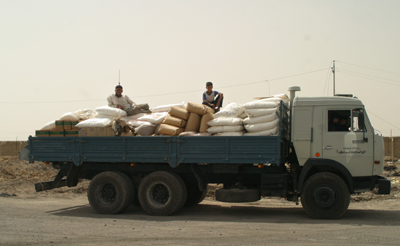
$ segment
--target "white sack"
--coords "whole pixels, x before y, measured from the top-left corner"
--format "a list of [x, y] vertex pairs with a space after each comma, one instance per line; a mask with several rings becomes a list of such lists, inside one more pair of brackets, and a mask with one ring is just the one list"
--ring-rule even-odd
[[[108, 116], [107, 118], [109, 118], [118, 119], [122, 117], [127, 116], [127, 113], [123, 110], [120, 109], [107, 106], [103, 106], [95, 109], [95, 110], [99, 115]], [[98, 118], [97, 115], [96, 117]]]
[[151, 109], [151, 112], [155, 113], [156, 112], [168, 112], [171, 108], [173, 106], [177, 107], [184, 108], [184, 102], [183, 102], [179, 104], [175, 104], [163, 105], [157, 106]]
[[80, 117], [75, 113], [71, 112], [67, 112], [69, 113], [66, 113], [62, 116], [61, 116], [59, 120], [62, 121], [79, 121]]
[[242, 114], [237, 117], [243, 119], [244, 119], [248, 117], [246, 113], [244, 111]]
[[278, 115], [273, 113], [268, 115], [260, 116], [250, 118], [250, 117], [243, 120], [243, 123], [246, 124], [255, 124], [259, 123], [268, 122], [278, 119]]
[[125, 122], [129, 122], [128, 121], [137, 119], [143, 116], [149, 115], [149, 113], [140, 113], [130, 116], [125, 116], [120, 118], [120, 120], [124, 120]]
[[235, 103], [229, 103], [229, 104], [218, 112], [214, 114], [214, 118], [223, 117], [237, 117], [243, 113], [245, 109], [243, 106], [243, 105]]
[[186, 136], [193, 136], [197, 134], [198, 133], [193, 131], [189, 131], [187, 132], [183, 132], [179, 134], [180, 137], [183, 136], [181, 137]]
[[169, 112], [159, 112], [155, 113], [151, 113], [153, 114], [143, 116], [137, 119], [139, 121], [147, 121], [156, 125], [161, 124], [164, 119], [168, 113]]
[[277, 100], [282, 100], [287, 104], [288, 104], [290, 100], [288, 96], [285, 94], [277, 94], [279, 95], [275, 95], [271, 98], [263, 99], [259, 101]]
[[[247, 109], [266, 108], [276, 108], [280, 103], [280, 98], [279, 101], [273, 100], [272, 102], [271, 100], [267, 101], [257, 101], [249, 102], [243, 105]], [[263, 99], [266, 100], [268, 99]]]
[[78, 110], [74, 112], [74, 113], [78, 115], [80, 120], [86, 120], [92, 118], [96, 115], [96, 112], [92, 111], [94, 110], [86, 109], [80, 109], [82, 110]]
[[135, 128], [135, 133], [141, 136], [150, 136], [154, 134], [156, 127], [155, 125], [149, 122], [147, 122], [140, 125], [140, 126]]
[[266, 136], [277, 135], [278, 131], [278, 127], [275, 127], [275, 128], [263, 131], [247, 133], [242, 134], [245, 136]]
[[141, 126], [143, 124], [147, 124], [145, 123], [151, 124], [153, 124], [147, 121], [132, 120], [134, 121], [130, 121], [128, 124], [131, 126], [135, 128]]
[[209, 121], [206, 123], [210, 126], [228, 126], [243, 125], [243, 119], [239, 118], [231, 118], [219, 117], [221, 118], [216, 118]]
[[223, 132], [215, 134], [213, 135], [216, 136], [242, 136], [244, 133], [244, 131], [241, 131], [237, 132]]
[[276, 119], [276, 120], [269, 122], [259, 123], [255, 124], [251, 124], [245, 125], [246, 130], [249, 132], [258, 132], [263, 131], [270, 130], [278, 126], [279, 122], [279, 119]]
[[49, 122], [43, 126], [40, 130], [46, 130], [50, 131], [51, 130], [55, 130], [56, 126], [55, 125], [55, 121], [50, 121], [52, 122]]
[[253, 117], [263, 116], [276, 113], [278, 113], [280, 112], [276, 109], [278, 108], [266, 108], [262, 109], [246, 109], [245, 111], [246, 113], [250, 118]]
[[193, 136], [211, 136], [211, 133], [198, 133]]
[[76, 125], [76, 127], [80, 128], [91, 127], [107, 127], [112, 125], [113, 120], [108, 118], [101, 118], [103, 119], [97, 118], [93, 118], [95, 119], [89, 119], [81, 122]]
[[213, 126], [207, 129], [208, 132], [211, 133], [231, 132], [241, 131], [245, 128], [241, 125], [237, 125], [239, 126]]

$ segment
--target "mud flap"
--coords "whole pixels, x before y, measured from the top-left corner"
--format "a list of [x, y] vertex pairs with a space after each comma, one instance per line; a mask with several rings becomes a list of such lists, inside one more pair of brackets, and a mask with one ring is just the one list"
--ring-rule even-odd
[[78, 166], [72, 164], [67, 176], [66, 182], [68, 187], [73, 187], [77, 186], [79, 179], [79, 173], [82, 168], [82, 165]]
[[390, 180], [386, 179], [387, 178], [383, 178], [378, 180], [378, 194], [390, 194], [391, 188], [391, 184]]

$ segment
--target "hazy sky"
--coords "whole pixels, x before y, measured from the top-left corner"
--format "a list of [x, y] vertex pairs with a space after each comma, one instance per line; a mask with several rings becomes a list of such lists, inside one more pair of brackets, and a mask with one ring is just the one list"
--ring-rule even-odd
[[106, 104], [106, 97], [114, 92], [119, 73], [124, 92], [137, 103], [148, 102], [150, 107], [183, 102], [200, 102], [207, 81], [212, 81], [215, 89], [225, 94], [225, 105], [230, 102], [245, 103], [256, 97], [285, 93], [290, 85], [302, 86], [298, 96], [321, 96], [332, 95], [332, 61], [336, 60], [336, 93], [352, 93], [363, 101], [374, 128], [388, 137], [392, 128], [393, 135], [400, 136], [400, 116], [397, 108], [400, 104], [400, 72], [398, 68], [400, 57], [400, 0], [383, 0], [289, 1], [250, 0], [154, 1], [101, 1], [97, 0], [73, 1], [42, 0], [36, 1], [0, 0], [0, 94], [0, 140], [25, 140], [49, 121], [56, 120], [65, 113], [83, 109], [94, 109]]

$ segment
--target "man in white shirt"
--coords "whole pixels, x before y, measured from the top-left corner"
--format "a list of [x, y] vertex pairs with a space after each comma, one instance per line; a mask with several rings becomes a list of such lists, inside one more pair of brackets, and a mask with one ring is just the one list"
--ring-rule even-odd
[[126, 111], [128, 116], [133, 115], [140, 113], [150, 113], [148, 104], [136, 104], [126, 95], [122, 96], [123, 88], [120, 84], [115, 87], [115, 94], [110, 95], [107, 99], [109, 107], [118, 108], [123, 110]]

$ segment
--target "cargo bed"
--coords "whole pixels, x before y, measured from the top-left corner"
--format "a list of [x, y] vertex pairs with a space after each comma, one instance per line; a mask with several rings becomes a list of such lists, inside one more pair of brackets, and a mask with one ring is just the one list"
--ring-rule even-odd
[[29, 137], [28, 144], [30, 153], [29, 161], [64, 162], [72, 162], [78, 166], [85, 162], [114, 162], [167, 163], [172, 167], [177, 167], [181, 163], [224, 163], [228, 164], [233, 163], [249, 164], [258, 163], [271, 163], [280, 164], [284, 162], [281, 155], [283, 149], [287, 149], [283, 145], [285, 141], [279, 136], [204, 136], [182, 137], [169, 137], [160, 136], [156, 137], [52, 137], [48, 138], [42, 137]]

